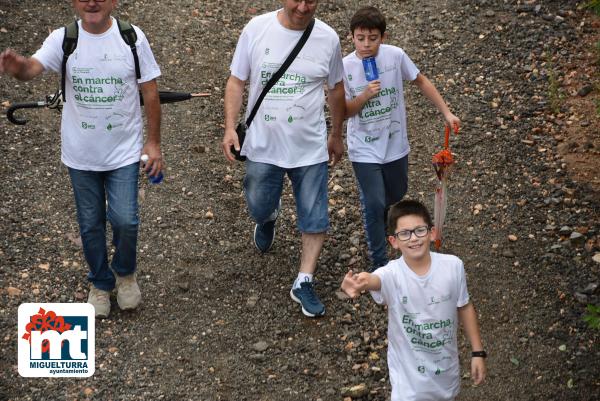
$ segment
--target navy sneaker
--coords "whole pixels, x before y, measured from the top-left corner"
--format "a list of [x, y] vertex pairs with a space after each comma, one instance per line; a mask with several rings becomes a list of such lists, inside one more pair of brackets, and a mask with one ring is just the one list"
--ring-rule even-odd
[[275, 226], [276, 220], [273, 220], [260, 225], [258, 224], [255, 225], [254, 234], [254, 242], [257, 249], [262, 253], [267, 253], [271, 248], [274, 242], [275, 234]]
[[291, 298], [296, 302], [302, 304], [302, 311], [304, 315], [310, 317], [323, 316], [325, 313], [325, 308], [315, 292], [314, 287], [312, 282], [307, 281], [300, 283], [300, 288], [296, 289], [292, 288], [290, 292]]
[[257, 249], [262, 253], [267, 253], [271, 248], [273, 244], [275, 236], [275, 228], [276, 220], [279, 215], [281, 208], [281, 198], [277, 207], [270, 216], [271, 220], [263, 224], [256, 224], [254, 231], [254, 242]]

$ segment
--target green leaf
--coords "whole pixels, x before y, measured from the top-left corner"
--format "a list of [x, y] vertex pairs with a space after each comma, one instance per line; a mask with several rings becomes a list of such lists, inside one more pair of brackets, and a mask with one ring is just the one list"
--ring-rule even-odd
[[589, 328], [594, 329], [600, 330], [600, 305], [588, 304], [586, 309], [587, 313], [583, 315], [583, 319], [587, 324]]
[[514, 365], [518, 367], [520, 363], [518, 359], [514, 357], [511, 357], [510, 360]]

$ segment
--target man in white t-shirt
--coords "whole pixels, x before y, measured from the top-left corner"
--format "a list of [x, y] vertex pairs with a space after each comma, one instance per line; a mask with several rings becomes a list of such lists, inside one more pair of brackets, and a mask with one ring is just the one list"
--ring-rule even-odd
[[[404, 98], [404, 81], [412, 81], [441, 113], [447, 126], [458, 128], [461, 122], [449, 109], [435, 87], [419, 70], [402, 48], [383, 44], [387, 34], [385, 18], [377, 8], [369, 6], [358, 9], [351, 19], [350, 28], [355, 51], [344, 57], [346, 106], [348, 155], [357, 178], [372, 271], [388, 262], [385, 231], [385, 216], [387, 208], [402, 199], [408, 188], [408, 156], [410, 149], [407, 134], [407, 123]], [[363, 61], [374, 57], [379, 78], [369, 82], [364, 71]]]
[[[110, 292], [117, 287], [117, 304], [124, 310], [135, 309], [141, 301], [141, 293], [135, 277], [138, 227], [138, 180], [140, 154], [149, 155], [144, 167], [150, 176], [156, 176], [162, 171], [162, 156], [160, 146], [160, 127], [161, 113], [156, 78], [161, 74], [146, 38], [140, 29], [133, 25], [137, 38], [136, 45], [141, 77], [137, 79], [133, 52], [121, 36], [116, 20], [110, 15], [117, 4], [117, 0], [87, 1], [73, 0], [73, 7], [79, 15], [77, 48], [67, 59], [65, 79], [65, 100], [61, 124], [61, 160], [68, 168], [73, 188], [84, 253], [90, 269], [88, 277], [91, 284], [88, 300], [95, 308], [96, 317], [107, 317], [110, 311]], [[45, 71], [62, 72], [63, 46], [66, 29], [60, 28], [51, 33], [42, 46], [31, 58], [24, 57], [9, 49], [0, 54], [0, 72], [24, 81], [31, 80]], [[105, 226], [107, 218], [112, 225], [115, 251], [109, 268]], [[143, 145], [143, 126], [138, 88], [142, 92], [148, 127], [147, 141]]]
[[[331, 28], [320, 20], [315, 20], [314, 27], [305, 45], [281, 78], [266, 95], [248, 130], [240, 154], [247, 156], [244, 189], [249, 211], [255, 221], [254, 242], [261, 253], [269, 252], [274, 240], [276, 219], [279, 213], [283, 181], [286, 173], [291, 180], [296, 203], [299, 230], [302, 234], [302, 250], [299, 274], [290, 291], [291, 298], [301, 304], [303, 313], [309, 317], [322, 316], [326, 310], [314, 291], [313, 276], [329, 223], [327, 212], [327, 160], [335, 164], [343, 154], [342, 129], [344, 107], [343, 68], [339, 38]], [[239, 39], [231, 66], [231, 75], [227, 83], [225, 94], [225, 132], [222, 143], [223, 152], [229, 161], [235, 160], [229, 148], [241, 149], [235, 128], [242, 103], [245, 84], [249, 83], [247, 117], [270, 77], [279, 69], [313, 19], [318, 4], [318, 0], [282, 0], [283, 8], [254, 18], [245, 27]], [[325, 96], [323, 88], [326, 84], [328, 91], [328, 99], [332, 120], [331, 134], [328, 139], [324, 111]]]
[[364, 272], [355, 275], [351, 270], [344, 278], [341, 288], [351, 297], [356, 297], [366, 290], [370, 291], [375, 302], [388, 305], [388, 358], [389, 374], [392, 387], [392, 401], [453, 401], [459, 391], [460, 385], [459, 363], [457, 341], [457, 329], [460, 322], [472, 347], [471, 374], [474, 384], [480, 384], [485, 380], [486, 370], [484, 359], [486, 355], [482, 345], [475, 309], [469, 299], [463, 262], [455, 256], [429, 252], [434, 230], [429, 212], [422, 203], [410, 199], [395, 203], [390, 209], [388, 219], [389, 241], [393, 248], [402, 252], [402, 257], [391, 262], [372, 273]]

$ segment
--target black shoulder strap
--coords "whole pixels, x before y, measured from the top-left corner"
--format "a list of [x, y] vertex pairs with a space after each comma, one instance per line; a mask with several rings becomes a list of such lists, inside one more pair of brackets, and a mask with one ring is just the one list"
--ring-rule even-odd
[[78, 24], [76, 20], [64, 27], [65, 33], [62, 45], [63, 55], [61, 71], [61, 89], [62, 93], [63, 101], [65, 101], [65, 90], [66, 68], [67, 61], [69, 56], [73, 53], [77, 46], [78, 38]]
[[297, 56], [308, 39], [311, 33], [315, 23], [314, 18], [306, 28], [296, 45], [277, 72], [270, 78], [256, 102], [246, 122], [246, 126], [249, 127], [258, 110], [258, 109], [264, 98], [269, 91], [282, 76]]
[[140, 66], [139, 65], [139, 60], [136, 47], [137, 35], [133, 27], [129, 22], [116, 18], [119, 30], [122, 37], [126, 44], [130, 46], [134, 59], [136, 78], [139, 79], [141, 78]]

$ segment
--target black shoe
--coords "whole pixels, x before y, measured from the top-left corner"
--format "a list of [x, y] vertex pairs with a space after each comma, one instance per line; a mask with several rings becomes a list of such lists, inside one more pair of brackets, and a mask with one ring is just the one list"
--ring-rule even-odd
[[271, 248], [274, 242], [275, 234], [275, 226], [276, 220], [271, 221], [261, 225], [257, 224], [255, 225], [254, 234], [254, 242], [257, 249], [262, 253], [267, 253]]
[[262, 253], [267, 253], [271, 248], [273, 244], [275, 236], [275, 228], [276, 220], [280, 214], [281, 208], [281, 201], [280, 199], [277, 208], [275, 209], [270, 217], [273, 220], [267, 222], [263, 224], [256, 224], [254, 231], [254, 242], [257, 249]]

